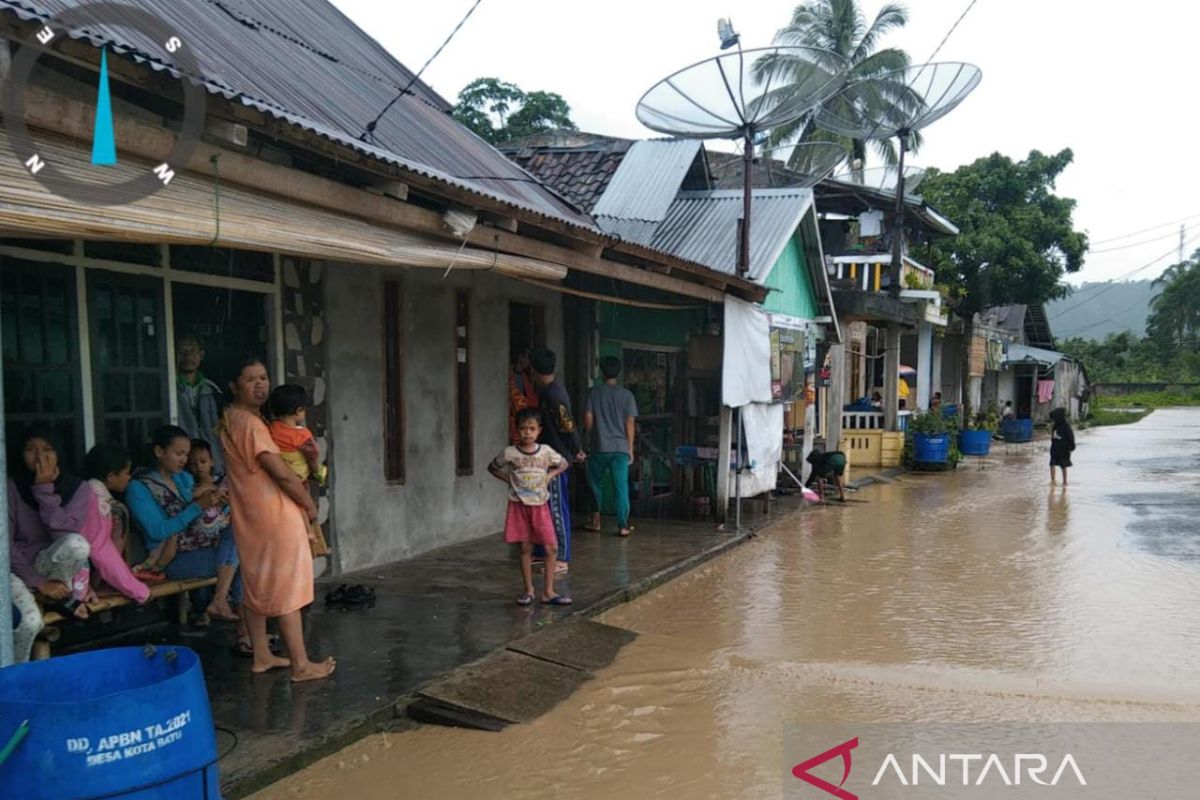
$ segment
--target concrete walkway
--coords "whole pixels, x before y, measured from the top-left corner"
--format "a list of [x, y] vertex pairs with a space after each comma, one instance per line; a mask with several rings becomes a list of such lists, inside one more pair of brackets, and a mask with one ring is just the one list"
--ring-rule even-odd
[[[625, 541], [612, 533], [575, 532], [570, 578], [559, 587], [576, 601], [570, 609], [520, 608], [513, 602], [521, 587], [515, 560], [498, 535], [442, 549], [407, 561], [320, 583], [317, 602], [306, 615], [306, 629], [311, 653], [338, 657], [337, 674], [327, 682], [294, 686], [283, 673], [253, 676], [247, 660], [232, 653], [233, 631], [228, 627], [201, 634], [168, 634], [160, 638], [186, 644], [202, 654], [218, 736], [223, 794], [231, 798], [242, 797], [378, 728], [402, 724], [396, 716], [418, 688], [453, 669], [475, 661], [545, 626], [572, 616], [590, 616], [645, 591], [740, 543], [753, 531], [797, 511], [793, 498], [777, 499], [770, 514], [745, 513], [742, 534], [717, 532], [711, 523], [690, 524], [637, 521], [635, 534]], [[375, 587], [378, 597], [375, 608], [350, 611], [326, 610], [322, 601], [326, 590], [343, 581]]]

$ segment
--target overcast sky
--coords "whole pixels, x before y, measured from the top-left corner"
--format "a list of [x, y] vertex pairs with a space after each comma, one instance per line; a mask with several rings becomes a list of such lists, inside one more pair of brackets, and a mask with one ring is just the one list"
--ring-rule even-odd
[[[917, 165], [951, 169], [997, 150], [1018, 159], [1034, 148], [1050, 153], [1071, 146], [1076, 158], [1057, 184], [1059, 193], [1077, 199], [1076, 224], [1090, 233], [1096, 249], [1125, 248], [1090, 254], [1074, 282], [1116, 279], [1160, 257], [1158, 262], [1133, 277], [1154, 277], [1175, 260], [1179, 223], [1107, 243], [1100, 241], [1188, 217], [1188, 253], [1200, 246], [1200, 197], [1195, 196], [1199, 166], [1189, 145], [1194, 139], [1195, 32], [1200, 25], [1200, 5], [1166, 0], [1121, 4], [1107, 0], [980, 0], [938, 54], [938, 60], [971, 61], [983, 69], [982, 85], [959, 108], [925, 131], [926, 145], [914, 159]], [[791, 0], [607, 0], [601, 3], [576, 0], [486, 0], [423, 77], [452, 103], [461, 88], [478, 76], [496, 77], [530, 90], [556, 91], [570, 103], [577, 126], [586, 131], [631, 137], [653, 136], [634, 118], [635, 103], [652, 84], [672, 71], [717, 53], [716, 18], [731, 15], [745, 47], [765, 45], [790, 16]], [[384, 3], [379, 0], [332, 0], [411, 69], [419, 69], [472, 4], [473, 0], [440, 0], [436, 3]], [[885, 38], [886, 44], [906, 49], [916, 63], [927, 59], [970, 0], [908, 0], [909, 25]], [[863, 8], [873, 16], [881, 2], [862, 0]]]

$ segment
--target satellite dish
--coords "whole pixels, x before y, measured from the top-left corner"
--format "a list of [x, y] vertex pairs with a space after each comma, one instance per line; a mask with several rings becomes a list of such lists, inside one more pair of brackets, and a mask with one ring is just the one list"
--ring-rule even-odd
[[[856, 171], [852, 170], [836, 174], [833, 179], [842, 183], [861, 186], [881, 192], [893, 192], [896, 188], [899, 173], [896, 167], [873, 167]], [[906, 166], [903, 173], [906, 193], [914, 193], [926, 175], [925, 170], [921, 168]]]
[[777, 46], [745, 50], [739, 49], [710, 58], [673, 73], [649, 89], [639, 101], [635, 114], [645, 126], [661, 133], [689, 138], [731, 138], [743, 140], [744, 203], [737, 268], [739, 275], [749, 272], [750, 231], [752, 207], [753, 141], [756, 134], [795, 121], [838, 92], [844, 83], [848, 62], [837, 54], [809, 47]]
[[792, 122], [836, 93], [842, 86], [847, 65], [844, 59], [831, 52], [801, 46], [777, 46], [724, 53], [679, 70], [653, 86], [639, 101], [636, 112], [638, 119], [647, 127], [664, 134], [689, 138], [743, 138], [750, 134]]
[[944, 62], [916, 66], [848, 84], [825, 104], [816, 117], [817, 127], [855, 139], [881, 139], [904, 135], [927, 126], [950, 112], [974, 90], [981, 80], [981, 71], [973, 65], [955, 62]]
[[[897, 234], [903, 231], [905, 183], [905, 161], [909, 134], [933, 123], [958, 106], [981, 82], [981, 71], [973, 65], [957, 62], [944, 62], [920, 65], [851, 83], [824, 104], [814, 119], [818, 127], [854, 139], [882, 139], [896, 136], [899, 141], [899, 157], [895, 183], [895, 217]], [[891, 292], [898, 297], [901, 283], [903, 236], [894, 234], [891, 269]]]
[[[847, 156], [847, 152], [841, 145], [830, 142], [809, 142], [769, 148], [755, 158], [751, 185], [757, 188], [805, 188], [814, 186], [830, 174]], [[728, 160], [715, 171], [719, 184], [729, 185], [734, 177], [740, 180], [743, 163], [741, 158]]]

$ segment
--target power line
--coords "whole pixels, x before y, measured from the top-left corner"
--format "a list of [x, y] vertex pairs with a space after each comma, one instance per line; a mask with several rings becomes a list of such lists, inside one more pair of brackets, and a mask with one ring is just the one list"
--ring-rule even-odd
[[394, 97], [376, 117], [373, 121], [368, 124], [359, 138], [362, 142], [372, 138], [377, 125], [393, 106], [403, 97], [408, 94], [424, 72], [451, 42], [480, 5], [483, 0], [476, 0], [449, 35], [413, 77], [401, 92]]
[[927, 60], [927, 63], [933, 61], [952, 34], [953, 34], [963, 20], [974, 7], [979, 0], [972, 0], [945, 35], [941, 41]]
[[1200, 214], [1194, 214], [1183, 218], [1163, 223], [1139, 230], [1097, 241], [1091, 242], [1091, 244], [1103, 244], [1159, 229], [1165, 227], [1172, 226], [1200, 217]]
[[1097, 250], [1093, 249], [1089, 249], [1089, 254], [1098, 254], [1123, 250], [1141, 246], [1164, 240], [1170, 238], [1174, 238], [1179, 234], [1176, 230], [1171, 232], [1157, 236], [1153, 238], [1131, 243]]
[[[1055, 316], [1060, 317], [1065, 314], [1095, 300], [1099, 296], [1117, 287], [1119, 282], [1153, 266], [1176, 252], [1176, 248], [1172, 246], [1170, 250], [1151, 261], [1109, 282], [1105, 288], [1101, 289], [1082, 301], [1066, 308], [1055, 311]], [[1065, 333], [1089, 329], [1087, 328], [1071, 329]], [[1188, 244], [1196, 242], [1200, 235], [1190, 240]], [[1097, 327], [1093, 325], [1087, 327]]]

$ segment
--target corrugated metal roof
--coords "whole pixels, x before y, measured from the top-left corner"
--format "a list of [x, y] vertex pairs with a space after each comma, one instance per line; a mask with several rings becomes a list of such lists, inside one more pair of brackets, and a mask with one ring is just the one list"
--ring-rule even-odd
[[[720, 190], [708, 192], [681, 192], [671, 204], [663, 221], [658, 227], [650, 244], [654, 247], [729, 275], [736, 275], [739, 221], [743, 212], [743, 197], [740, 191]], [[749, 279], [761, 285], [814, 201], [810, 189], [763, 189], [753, 191]]]
[[[418, 81], [412, 94], [398, 101], [378, 125], [372, 145], [358, 140], [365, 127], [411, 80], [414, 75], [326, 0], [138, 0], [137, 6], [163, 19], [193, 48], [205, 74], [197, 76], [211, 93], [241, 102], [264, 113], [408, 171], [546, 217], [594, 230], [591, 220], [545, 188], [524, 171], [451, 118], [446, 101]], [[87, 35], [73, 31], [72, 37], [110, 46], [118, 53], [161, 70], [179, 74], [147, 36], [123, 27], [96, 25]], [[25, 20], [43, 21], [83, 3], [78, 0], [0, 0], [0, 8]]]
[[638, 141], [630, 148], [592, 212], [597, 217], [607, 217], [615, 219], [660, 222], [665, 219], [667, 212], [700, 150], [701, 142], [697, 140], [676, 139]]
[[1066, 357], [1063, 353], [1015, 343], [1010, 343], [1003, 364], [1036, 364], [1047, 367], [1053, 366]]

